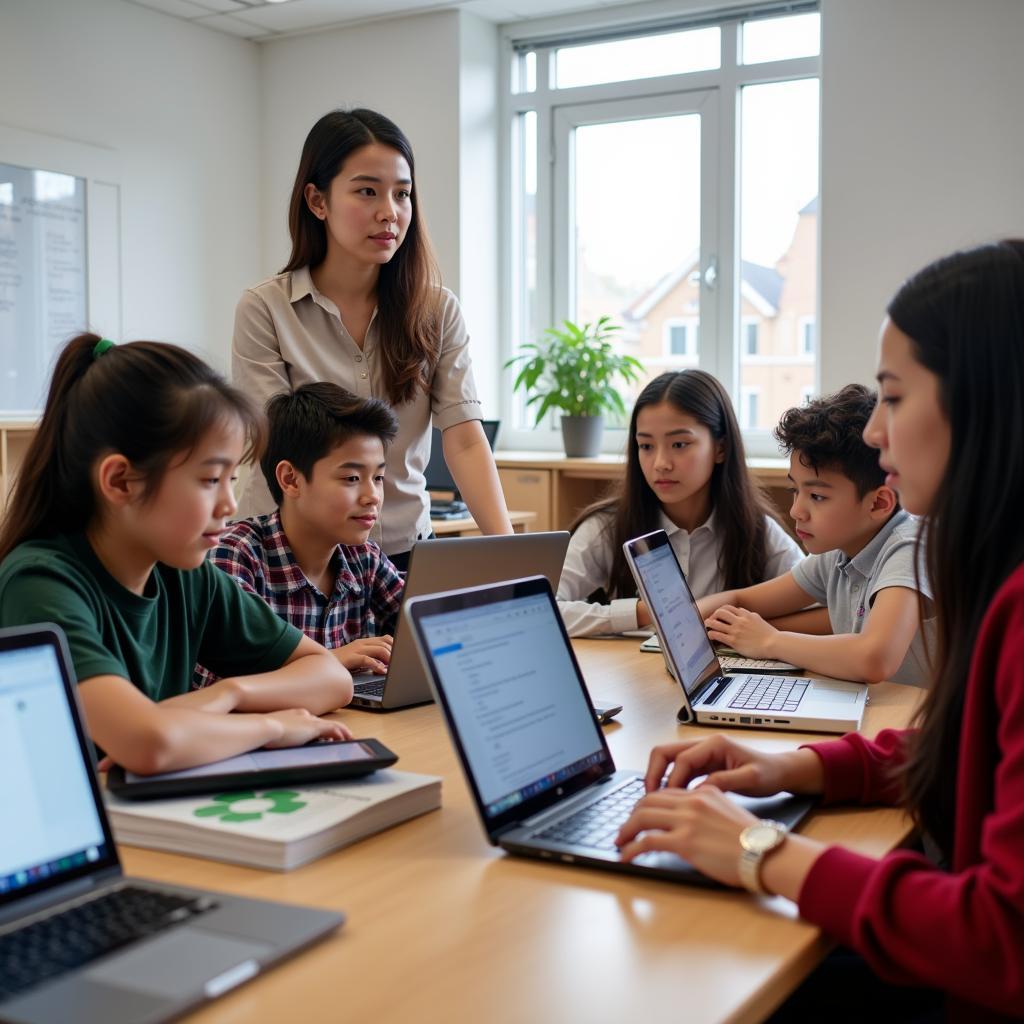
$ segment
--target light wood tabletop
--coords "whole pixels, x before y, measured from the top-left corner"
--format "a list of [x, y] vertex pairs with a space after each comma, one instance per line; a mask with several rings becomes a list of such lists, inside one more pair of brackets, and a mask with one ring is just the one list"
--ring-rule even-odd
[[[474, 519], [468, 517], [460, 519], [441, 519], [431, 520], [431, 527], [436, 536], [462, 536], [479, 535], [480, 531]], [[536, 513], [531, 511], [509, 511], [509, 519], [515, 533], [529, 532], [530, 525], [538, 518]]]
[[[762, 1021], [823, 957], [830, 945], [813, 926], [798, 920], [794, 905], [780, 898], [757, 899], [739, 892], [706, 889], [507, 856], [488, 846], [436, 707], [431, 705], [385, 715], [345, 712], [357, 736], [377, 736], [400, 755], [399, 768], [444, 776], [442, 808], [286, 875], [126, 847], [121, 851], [129, 874], [346, 911], [348, 923], [333, 937], [189, 1018], [195, 1024], [254, 1024], [265, 1021], [356, 1021], [515, 1024], [557, 1022], [596, 1024], [652, 1019], [689, 1023]], [[610, 699], [625, 706], [618, 723], [604, 728], [618, 767], [642, 769], [652, 744], [678, 737], [711, 734], [707, 728], [677, 726], [678, 688], [658, 655], [638, 652], [639, 639], [577, 641], [574, 645], [595, 702]], [[840, 841], [865, 854], [880, 855], [907, 839], [910, 823], [900, 811], [873, 808], [818, 811], [800, 830], [823, 841]], [[922, 691], [883, 683], [873, 688], [863, 731], [872, 736], [882, 727], [906, 725]], [[808, 735], [732, 729], [732, 733], [769, 750], [808, 741]]]

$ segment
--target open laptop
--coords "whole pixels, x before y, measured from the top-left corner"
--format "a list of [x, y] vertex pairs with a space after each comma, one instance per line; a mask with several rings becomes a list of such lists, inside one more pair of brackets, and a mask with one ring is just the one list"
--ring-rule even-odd
[[333, 931], [343, 922], [343, 915], [124, 877], [93, 767], [94, 751], [84, 729], [63, 635], [56, 625], [0, 630], [0, 774], [4, 787], [4, 836], [0, 849], [0, 1019], [9, 1024], [108, 1024], [113, 1021], [152, 1024], [171, 1019], [262, 973], [267, 967]]
[[[649, 852], [629, 864], [621, 862], [614, 842], [618, 829], [644, 791], [642, 772], [617, 769], [604, 737], [591, 712], [589, 695], [547, 579], [533, 578], [410, 599], [405, 608], [489, 841], [511, 853], [707, 885], [713, 882], [675, 854]], [[767, 799], [735, 798], [760, 817], [769, 817], [793, 827], [806, 813], [812, 801], [784, 794]]]
[[[537, 574], [545, 576], [557, 587], [569, 539], [566, 530], [496, 536], [433, 539], [416, 543], [411, 552], [403, 600], [423, 594]], [[386, 676], [363, 673], [354, 676], [354, 695], [350, 707], [372, 711], [388, 711], [433, 701], [429, 681], [418, 656], [414, 640], [400, 617], [396, 625], [390, 662]]]
[[668, 667], [682, 687], [684, 702], [678, 716], [681, 721], [695, 721], [700, 724], [749, 726], [766, 728], [844, 733], [859, 729], [867, 698], [867, 685], [783, 675], [749, 674], [726, 675], [716, 655], [694, 599], [665, 531], [659, 530], [626, 542], [624, 551], [642, 597], [650, 611]]
[[[443, 452], [442, 431], [436, 427], [432, 429], [430, 455], [424, 472], [426, 489], [431, 495], [430, 517], [436, 520], [453, 520], [470, 518], [468, 507], [461, 499], [457, 485], [446, 463]], [[500, 420], [481, 420], [481, 427], [492, 451], [495, 447]], [[448, 501], [434, 496], [434, 492], [449, 492], [453, 496]]]

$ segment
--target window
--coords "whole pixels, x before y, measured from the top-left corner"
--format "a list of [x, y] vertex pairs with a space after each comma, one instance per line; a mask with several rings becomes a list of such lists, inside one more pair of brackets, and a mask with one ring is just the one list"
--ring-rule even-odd
[[813, 358], [815, 354], [815, 321], [813, 317], [806, 316], [801, 318], [798, 323], [798, 351], [801, 355]]
[[760, 389], [753, 387], [744, 387], [741, 392], [740, 413], [740, 425], [743, 430], [754, 430], [759, 428], [760, 396]]
[[683, 319], [674, 318], [665, 321], [663, 328], [664, 356], [671, 361], [675, 357], [684, 357], [691, 365], [695, 364], [695, 359], [698, 350], [699, 322], [695, 319]]
[[755, 320], [745, 319], [742, 324], [743, 342], [743, 350], [745, 355], [752, 356], [758, 355], [759, 323]]
[[[510, 127], [508, 220], [511, 236], [504, 358], [563, 318], [583, 323], [607, 314], [622, 327], [616, 344], [645, 364], [645, 377], [621, 395], [628, 404], [651, 378], [669, 367], [698, 366], [718, 376], [734, 399], [745, 429], [763, 433], [747, 440], [751, 452], [776, 453], [769, 431], [780, 411], [799, 402], [801, 389], [815, 381], [816, 344], [807, 349], [797, 319], [816, 312], [819, 18], [814, 0], [788, 0], [773, 18], [771, 0], [713, 21], [708, 14], [680, 15], [656, 32], [606, 28], [596, 14], [571, 34], [517, 39], [515, 22], [504, 30], [511, 49], [506, 105]], [[501, 410], [511, 446], [556, 448], [561, 444], [555, 416], [547, 429], [533, 430], [519, 394]], [[624, 437], [614, 428], [604, 435], [608, 451], [621, 450]]]

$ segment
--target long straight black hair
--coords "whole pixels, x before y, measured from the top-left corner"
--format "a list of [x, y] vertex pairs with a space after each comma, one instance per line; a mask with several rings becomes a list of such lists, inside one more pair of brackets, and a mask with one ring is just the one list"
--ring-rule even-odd
[[628, 540], [658, 528], [662, 504], [646, 480], [641, 469], [636, 434], [638, 414], [645, 408], [667, 402], [679, 411], [691, 415], [710, 430], [713, 439], [722, 445], [724, 460], [714, 465], [710, 483], [711, 506], [715, 511], [715, 525], [722, 538], [719, 566], [726, 589], [745, 587], [763, 581], [767, 563], [767, 535], [766, 514], [775, 517], [767, 499], [747, 471], [742, 437], [729, 396], [718, 379], [696, 368], [661, 374], [645, 386], [634, 404], [628, 432], [626, 472], [615, 493], [587, 507], [572, 525], [573, 530], [593, 514], [608, 516], [606, 534], [614, 555], [605, 589], [608, 600], [636, 596], [636, 585], [623, 554], [623, 544]]
[[262, 447], [265, 430], [263, 416], [250, 400], [195, 355], [175, 345], [144, 340], [115, 346], [96, 357], [97, 334], [82, 334], [70, 340], [57, 358], [42, 419], [25, 455], [0, 532], [0, 561], [23, 541], [85, 530], [97, 510], [91, 475], [98, 456], [113, 451], [124, 455], [143, 479], [145, 500], [152, 496], [173, 459], [192, 450], [212, 427], [225, 422], [240, 422], [247, 436], [246, 460], [255, 459]]
[[[381, 266], [378, 284], [378, 316], [384, 381], [388, 400], [395, 406], [414, 399], [418, 388], [428, 392], [440, 350], [440, 276], [417, 197], [414, 190], [411, 218], [404, 240], [389, 262]], [[320, 265], [327, 255], [326, 225], [310, 211], [305, 195], [307, 183], [326, 195], [347, 158], [362, 147], [378, 142], [399, 152], [408, 163], [415, 188], [415, 162], [410, 141], [397, 125], [385, 116], [369, 109], [333, 110], [316, 121], [305, 140], [289, 204], [289, 227], [292, 243], [291, 254], [281, 273]]]
[[[962, 712], [971, 658], [983, 617], [998, 588], [1024, 560], [1024, 529], [1021, 518], [1024, 501], [1024, 240], [1010, 240], [947, 256], [921, 270], [902, 285], [886, 310], [894, 325], [910, 338], [915, 359], [938, 377], [940, 400], [951, 430], [951, 450], [946, 470], [923, 524], [926, 563], [936, 606], [937, 636], [932, 683], [920, 713], [920, 730], [909, 752], [905, 775], [905, 797], [914, 817], [952, 858]], [[997, 750], [993, 721], [992, 750]]]

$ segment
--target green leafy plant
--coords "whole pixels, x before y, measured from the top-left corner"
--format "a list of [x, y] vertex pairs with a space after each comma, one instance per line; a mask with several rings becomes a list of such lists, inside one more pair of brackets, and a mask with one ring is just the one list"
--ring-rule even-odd
[[628, 384], [639, 380], [644, 367], [636, 358], [616, 352], [613, 343], [614, 336], [622, 328], [612, 323], [610, 317], [602, 316], [594, 323], [579, 325], [567, 320], [563, 322], [563, 328], [547, 328], [540, 340], [522, 345], [520, 353], [505, 363], [505, 368], [521, 366], [512, 390], [524, 390], [531, 395], [526, 402], [527, 407], [537, 405], [536, 423], [540, 423], [549, 410], [557, 409], [570, 416], [597, 416], [605, 412], [626, 416], [626, 408], [616, 384], [620, 379]]

